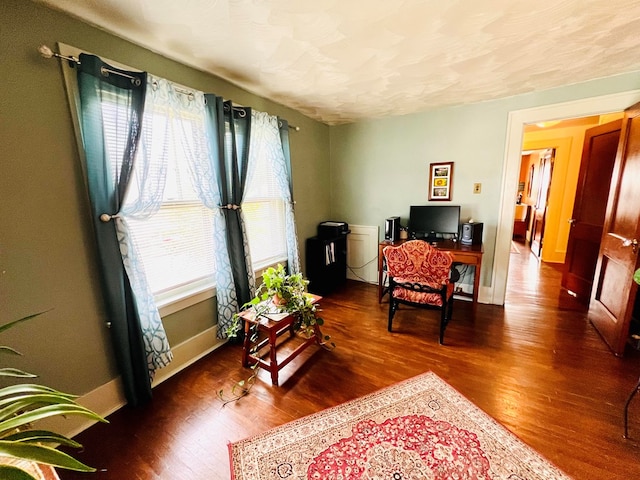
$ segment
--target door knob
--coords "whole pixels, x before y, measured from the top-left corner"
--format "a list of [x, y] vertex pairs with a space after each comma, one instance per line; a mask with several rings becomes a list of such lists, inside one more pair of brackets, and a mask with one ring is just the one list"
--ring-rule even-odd
[[575, 218], [571, 218], [567, 220], [571, 227], [573, 227], [574, 226], [577, 220]]
[[631, 239], [625, 239], [622, 244], [623, 247], [627, 247], [631, 246], [634, 254], [637, 253], [639, 244], [638, 240], [634, 238], [635, 239], [629, 240]]

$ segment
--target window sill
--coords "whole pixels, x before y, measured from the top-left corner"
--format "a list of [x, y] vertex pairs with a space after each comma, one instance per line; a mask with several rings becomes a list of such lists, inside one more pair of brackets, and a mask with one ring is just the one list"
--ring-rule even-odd
[[[161, 318], [167, 316], [214, 297], [217, 295], [214, 283], [208, 283], [204, 284], [200, 283], [191, 289], [185, 290], [177, 290], [173, 293], [160, 295], [156, 297], [156, 304]], [[254, 273], [259, 284], [262, 272], [271, 266], [275, 266], [279, 263], [286, 265], [286, 258], [277, 261], [269, 260], [257, 265], [258, 267]]]
[[172, 314], [206, 300], [215, 297], [216, 293], [215, 287], [212, 283], [186, 292], [182, 291], [171, 295], [166, 295], [156, 301], [158, 310], [161, 318]]

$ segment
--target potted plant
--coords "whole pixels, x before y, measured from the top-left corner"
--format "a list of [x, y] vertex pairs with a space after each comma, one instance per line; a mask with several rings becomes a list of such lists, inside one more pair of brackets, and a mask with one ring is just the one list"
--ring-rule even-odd
[[[34, 429], [31, 423], [50, 417], [60, 415], [81, 415], [96, 421], [105, 422], [107, 421], [74, 401], [75, 396], [35, 383], [21, 383], [0, 388], [0, 478], [12, 480], [39, 480], [34, 474], [32, 469], [15, 460], [24, 460], [28, 462], [46, 465], [84, 472], [93, 472], [95, 469], [54, 448], [60, 445], [76, 448], [82, 447], [76, 441], [51, 431]], [[0, 379], [23, 378], [36, 378], [36, 375], [12, 367], [0, 367]], [[2, 332], [45, 312], [40, 312], [0, 326]], [[21, 354], [10, 347], [0, 345], [0, 356]], [[3, 463], [3, 456], [9, 460]]]
[[[262, 282], [258, 288], [253, 299], [245, 304], [241, 309], [254, 308], [258, 314], [275, 309], [281, 312], [292, 313], [297, 315], [296, 329], [301, 330], [308, 336], [314, 334], [314, 325], [320, 326], [324, 325], [324, 320], [317, 315], [318, 307], [312, 300], [312, 296], [307, 292], [308, 280], [304, 279], [301, 273], [287, 274], [283, 265], [279, 264], [275, 267], [270, 267], [262, 272]], [[236, 314], [232, 323], [227, 332], [228, 336], [232, 337], [238, 334], [241, 328], [240, 318]], [[322, 340], [326, 342], [331, 338], [325, 335]]]
[[[295, 314], [296, 318], [294, 329], [301, 332], [308, 338], [316, 333], [316, 329], [324, 325], [324, 320], [318, 316], [318, 304], [313, 302], [313, 296], [307, 292], [308, 280], [304, 279], [301, 273], [288, 274], [283, 265], [279, 264], [275, 267], [269, 267], [262, 272], [262, 282], [258, 288], [253, 299], [242, 306], [242, 310], [253, 308], [257, 317], [267, 312], [271, 313], [278, 312]], [[227, 399], [222, 390], [218, 391], [218, 395], [225, 404], [239, 399], [248, 393], [255, 381], [258, 364], [251, 365], [253, 372], [250, 377], [237, 383], [232, 389], [232, 397]], [[242, 323], [240, 317], [236, 314], [226, 332], [229, 338], [235, 337], [242, 330]], [[257, 326], [253, 325], [249, 334], [253, 345], [252, 353], [254, 353], [258, 338]], [[334, 343], [328, 344], [331, 336], [323, 335], [318, 340], [323, 347], [328, 348], [336, 347]]]

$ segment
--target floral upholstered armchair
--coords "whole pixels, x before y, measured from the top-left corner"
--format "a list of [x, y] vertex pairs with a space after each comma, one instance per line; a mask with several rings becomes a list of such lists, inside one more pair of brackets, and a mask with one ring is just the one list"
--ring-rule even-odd
[[450, 279], [453, 257], [451, 253], [439, 250], [423, 240], [410, 240], [398, 246], [387, 246], [383, 249], [389, 281], [389, 292], [390, 296], [388, 326], [388, 331], [392, 332], [392, 324], [393, 318], [400, 304], [405, 304], [418, 307], [439, 309], [441, 313], [439, 343], [443, 343], [445, 329], [452, 316], [454, 284]]

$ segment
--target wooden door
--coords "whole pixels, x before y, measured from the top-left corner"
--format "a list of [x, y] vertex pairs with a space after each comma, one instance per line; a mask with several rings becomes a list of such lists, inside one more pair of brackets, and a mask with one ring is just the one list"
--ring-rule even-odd
[[531, 249], [538, 258], [541, 258], [542, 251], [544, 240], [545, 223], [553, 168], [555, 150], [550, 150], [540, 157], [538, 180], [537, 197], [535, 206], [533, 208], [533, 214], [531, 240]]
[[589, 309], [589, 319], [614, 353], [619, 356], [623, 354], [628, 335], [637, 288], [632, 278], [634, 271], [639, 267], [638, 254], [638, 244], [640, 236], [640, 104], [636, 104], [625, 111], [620, 140], [611, 181], [611, 187], [607, 204], [605, 220]]
[[603, 229], [610, 184], [619, 140], [622, 119], [586, 130], [572, 217], [569, 221], [571, 225], [568, 241], [561, 286], [574, 293], [579, 300], [588, 305], [595, 272]]

